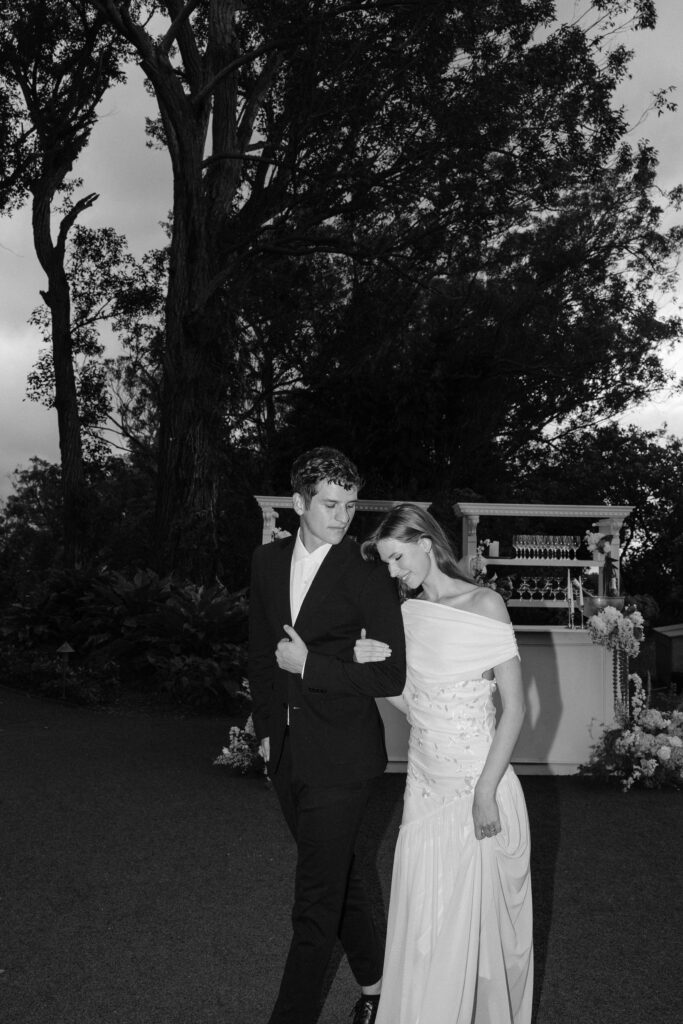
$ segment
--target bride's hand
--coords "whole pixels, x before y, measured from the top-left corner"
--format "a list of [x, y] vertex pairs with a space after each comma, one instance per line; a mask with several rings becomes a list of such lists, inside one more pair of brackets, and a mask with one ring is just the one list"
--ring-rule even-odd
[[501, 823], [495, 794], [487, 794], [481, 793], [475, 788], [472, 812], [476, 840], [494, 837], [501, 832]]
[[385, 643], [366, 638], [366, 631], [364, 627], [361, 631], [361, 637], [355, 642], [353, 658], [355, 662], [360, 663], [377, 662], [385, 660], [391, 656], [391, 648]]

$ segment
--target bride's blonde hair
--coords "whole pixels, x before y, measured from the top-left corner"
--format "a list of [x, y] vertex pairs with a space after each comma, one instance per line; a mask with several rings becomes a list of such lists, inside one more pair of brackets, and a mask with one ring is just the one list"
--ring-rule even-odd
[[362, 546], [362, 554], [367, 560], [378, 559], [377, 544], [380, 540], [392, 538], [404, 543], [416, 543], [422, 538], [430, 539], [437, 567], [448, 577], [471, 583], [475, 581], [459, 568], [451, 545], [442, 527], [431, 514], [417, 505], [410, 503], [403, 503], [396, 506], [389, 511]]

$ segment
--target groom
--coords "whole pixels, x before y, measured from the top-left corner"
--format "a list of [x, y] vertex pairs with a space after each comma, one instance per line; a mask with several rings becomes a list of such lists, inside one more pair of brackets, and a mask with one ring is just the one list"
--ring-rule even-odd
[[[285, 819], [297, 844], [292, 940], [270, 1024], [314, 1024], [319, 1013], [323, 983], [335, 941], [338, 935], [362, 992], [353, 1012], [353, 1024], [373, 1024], [377, 1010], [383, 962], [382, 949], [353, 852], [373, 779], [383, 773], [386, 763], [383, 729], [374, 698], [401, 694], [405, 677], [405, 646], [398, 596], [384, 566], [362, 560], [357, 543], [346, 537], [362, 481], [355, 466], [337, 449], [320, 447], [301, 455], [292, 466], [293, 506], [300, 523], [297, 536], [258, 547], [253, 558], [250, 609], [249, 680], [253, 698], [253, 721]], [[386, 661], [362, 664], [353, 661], [353, 645], [364, 627], [368, 636], [386, 642], [393, 652]]]

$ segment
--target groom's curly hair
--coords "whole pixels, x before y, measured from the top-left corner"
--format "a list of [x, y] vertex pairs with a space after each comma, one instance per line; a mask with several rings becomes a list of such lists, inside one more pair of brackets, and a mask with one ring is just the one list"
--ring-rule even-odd
[[292, 466], [290, 477], [292, 492], [301, 494], [304, 499], [305, 506], [308, 507], [320, 483], [325, 482], [336, 484], [346, 489], [361, 489], [363, 482], [354, 463], [340, 451], [334, 448], [321, 446], [308, 451], [297, 457]]

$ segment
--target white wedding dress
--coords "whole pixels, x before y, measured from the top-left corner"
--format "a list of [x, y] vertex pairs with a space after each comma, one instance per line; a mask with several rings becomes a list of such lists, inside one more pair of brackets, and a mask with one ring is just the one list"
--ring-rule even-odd
[[521, 785], [509, 766], [496, 791], [502, 830], [495, 838], [475, 839], [472, 816], [473, 789], [483, 768], [495, 729], [495, 712], [492, 698], [495, 682], [482, 678], [482, 673], [518, 654], [512, 627], [471, 612], [412, 598], [403, 604], [408, 670], [403, 700], [411, 729], [403, 816], [394, 859], [382, 993], [376, 1024], [530, 1024], [533, 980], [532, 918], [528, 820]]

